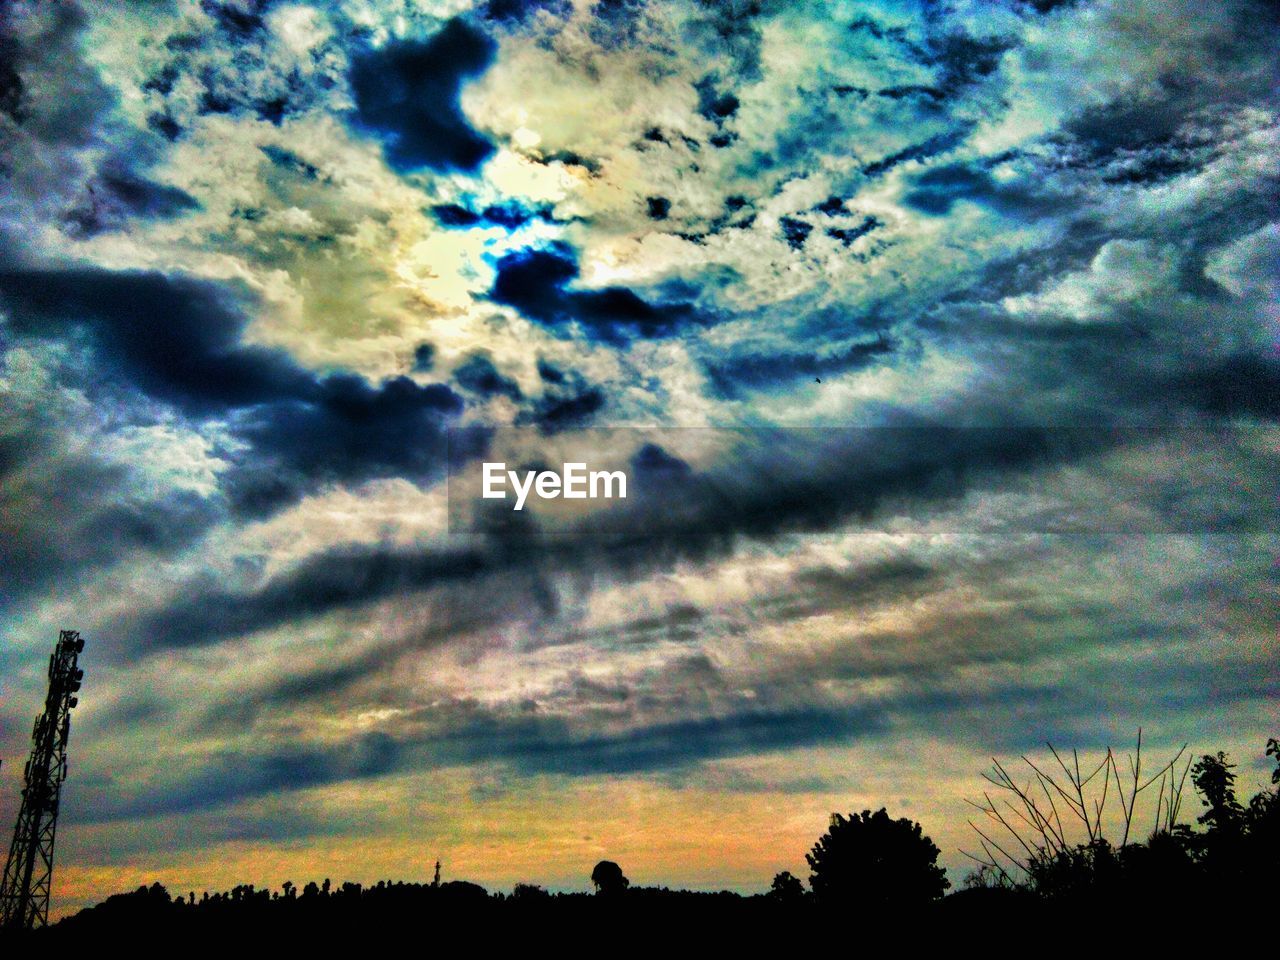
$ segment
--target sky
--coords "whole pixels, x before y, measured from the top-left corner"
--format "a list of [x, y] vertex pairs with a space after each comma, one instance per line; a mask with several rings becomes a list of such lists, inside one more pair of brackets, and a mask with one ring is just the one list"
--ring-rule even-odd
[[[0, 7], [0, 817], [11, 824], [48, 656], [63, 627], [87, 638], [58, 835], [55, 915], [157, 879], [177, 891], [322, 880], [428, 879], [438, 858], [447, 878], [583, 890], [596, 860], [616, 859], [634, 883], [759, 891], [783, 868], [797, 873], [832, 812], [880, 808], [921, 821], [958, 884], [975, 841], [967, 822], [991, 758], [1129, 746], [1141, 726], [1148, 755], [1225, 749], [1239, 761], [1243, 793], [1263, 780], [1263, 742], [1278, 733], [1277, 457], [1280, 411], [1280, 9], [1259, 0], [816, 2], [645, 0], [13, 2]], [[497, 524], [458, 491], [462, 473], [487, 457], [548, 464], [569, 449], [632, 468], [645, 494]]]

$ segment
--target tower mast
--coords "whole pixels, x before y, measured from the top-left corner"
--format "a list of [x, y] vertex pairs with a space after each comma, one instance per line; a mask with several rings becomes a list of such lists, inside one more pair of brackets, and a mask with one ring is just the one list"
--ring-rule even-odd
[[25, 769], [21, 805], [0, 889], [0, 928], [28, 929], [47, 924], [50, 897], [56, 824], [61, 786], [67, 775], [66, 751], [70, 727], [70, 712], [77, 704], [76, 692], [80, 689], [83, 671], [77, 667], [77, 659], [85, 644], [77, 631], [63, 630], [60, 635], [48, 669], [49, 686], [44, 711], [37, 719], [33, 731], [33, 747]]

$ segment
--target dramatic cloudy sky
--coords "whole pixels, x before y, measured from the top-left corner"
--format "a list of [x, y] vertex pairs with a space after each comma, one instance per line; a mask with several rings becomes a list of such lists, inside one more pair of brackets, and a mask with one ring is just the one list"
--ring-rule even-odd
[[[10, 824], [47, 656], [61, 626], [84, 632], [86, 684], [75, 718], [55, 890], [60, 912], [154, 878], [180, 890], [285, 880], [427, 878], [438, 855], [448, 877], [582, 889], [596, 859], [616, 858], [635, 882], [760, 889], [778, 869], [797, 871], [830, 812], [882, 805], [923, 822], [959, 879], [968, 808], [987, 762], [1054, 743], [1094, 750], [1144, 731], [1153, 748], [1231, 749], [1250, 788], [1280, 693], [1276, 549], [1280, 334], [1280, 15], [1264, 0], [777, 2], [770, 0], [395, 0], [13, 3], [0, 15], [0, 812]], [[446, 498], [447, 450], [463, 468], [486, 449], [545, 463], [576, 444], [646, 477], [646, 495], [520, 525], [492, 524]]]

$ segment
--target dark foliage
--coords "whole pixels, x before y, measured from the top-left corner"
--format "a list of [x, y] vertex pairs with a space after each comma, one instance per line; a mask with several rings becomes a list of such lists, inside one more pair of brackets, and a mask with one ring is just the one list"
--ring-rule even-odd
[[1196, 820], [1212, 833], [1237, 833], [1243, 828], [1244, 810], [1235, 797], [1235, 765], [1229, 762], [1225, 754], [1220, 751], [1215, 755], [1204, 755], [1192, 768], [1192, 779], [1203, 805], [1209, 809]]
[[[485, 944], [524, 949], [549, 938], [568, 944], [596, 936], [615, 938], [620, 930], [629, 930], [627, 938], [695, 928], [715, 932], [716, 938], [761, 934], [778, 927], [791, 907], [765, 896], [746, 897], [730, 892], [703, 893], [647, 887], [611, 887], [606, 884], [625, 879], [615, 863], [599, 893], [551, 893], [533, 884], [519, 883], [510, 894], [490, 893], [475, 884], [457, 881], [438, 884], [380, 882], [370, 886], [307, 882], [301, 889], [289, 882], [276, 892], [244, 884], [222, 893], [174, 897], [159, 883], [117, 896], [24, 938], [32, 948], [134, 943], [142, 936], [152, 943], [240, 945], [284, 941], [329, 949], [350, 939], [363, 939], [375, 931], [388, 942], [446, 942], [455, 936], [475, 936]], [[26, 947], [0, 936], [0, 945]]]
[[936, 862], [940, 851], [919, 825], [905, 818], [892, 819], [882, 807], [874, 813], [868, 810], [846, 817], [840, 814], [832, 814], [828, 832], [821, 837], [806, 858], [812, 872], [810, 884], [819, 902], [856, 904], [869, 907], [884, 906], [902, 907], [927, 903], [941, 897], [950, 884]]
[[113, 897], [39, 932], [11, 936], [5, 946], [32, 947], [133, 942], [141, 933], [154, 942], [245, 943], [288, 937], [291, 942], [331, 946], [375, 929], [407, 936], [434, 925], [445, 931], [482, 931], [489, 943], [527, 947], [531, 933], [589, 938], [618, 934], [659, 942], [678, 931], [745, 948], [819, 917], [843, 918], [852, 910], [868, 928], [900, 931], [909, 941], [941, 944], [998, 930], [1006, 935], [1065, 928], [1089, 916], [1092, 930], [1103, 930], [1123, 943], [1138, 937], [1133, 916], [1158, 917], [1174, 903], [1194, 904], [1199, 911], [1265, 908], [1280, 867], [1280, 741], [1270, 739], [1265, 754], [1277, 762], [1270, 784], [1244, 805], [1236, 800], [1234, 768], [1226, 754], [1205, 754], [1194, 764], [1192, 781], [1206, 810], [1199, 831], [1177, 822], [1152, 834], [1146, 842], [1113, 845], [1103, 838], [1028, 860], [1025, 880], [1015, 882], [1006, 870], [983, 868], [969, 878], [961, 891], [942, 897], [949, 884], [936, 862], [939, 851], [917, 822], [891, 818], [884, 809], [833, 818], [809, 855], [811, 895], [791, 872], [777, 873], [767, 893], [751, 896], [631, 886], [618, 863], [601, 860], [590, 874], [596, 893], [552, 893], [532, 883], [518, 883], [508, 896], [464, 881], [438, 882], [426, 884], [380, 881], [376, 885], [286, 882], [278, 892], [240, 884], [227, 892], [173, 897], [159, 882]]
[[1271, 776], [1272, 789], [1261, 789], [1246, 806], [1236, 798], [1236, 768], [1225, 753], [1205, 754], [1189, 767], [1193, 785], [1205, 811], [1197, 818], [1201, 831], [1168, 819], [1142, 842], [1121, 841], [1113, 843], [1097, 832], [1086, 842], [1049, 851], [1043, 845], [1032, 845], [1032, 852], [1019, 867], [1025, 875], [1015, 882], [1005, 869], [985, 869], [969, 879], [972, 887], [1016, 889], [1072, 910], [1124, 902], [1132, 908], [1162, 909], [1173, 903], [1194, 901], [1200, 905], [1236, 909], [1266, 900], [1280, 871], [1280, 787], [1280, 746], [1274, 738], [1267, 742], [1266, 754], [1279, 764]]
[[772, 899], [787, 903], [795, 903], [805, 899], [806, 893], [802, 881], [788, 871], [782, 871], [773, 878], [769, 894]]
[[598, 894], [604, 896], [619, 896], [629, 887], [630, 883], [623, 873], [618, 864], [612, 861], [605, 860], [599, 862], [593, 870], [591, 876], [591, 880]]

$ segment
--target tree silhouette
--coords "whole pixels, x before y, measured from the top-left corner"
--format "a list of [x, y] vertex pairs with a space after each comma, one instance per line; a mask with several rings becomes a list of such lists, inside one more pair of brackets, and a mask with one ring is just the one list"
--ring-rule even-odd
[[806, 858], [811, 870], [810, 884], [819, 901], [824, 903], [855, 902], [861, 905], [902, 907], [922, 904], [940, 898], [950, 885], [943, 868], [937, 866], [938, 848], [917, 823], [905, 818], [892, 819], [883, 807], [874, 813], [868, 810], [845, 817], [839, 814], [832, 815], [828, 832], [821, 837]]
[[777, 874], [773, 879], [769, 893], [769, 897], [780, 902], [793, 903], [802, 899], [805, 895], [805, 890], [802, 881], [788, 871], [784, 871]]
[[623, 874], [618, 864], [612, 861], [605, 860], [599, 862], [592, 871], [591, 880], [598, 894], [607, 896], [612, 895], [619, 895], [625, 891], [629, 885], [629, 881]]
[[1209, 809], [1196, 820], [1212, 831], [1233, 831], [1240, 828], [1244, 810], [1236, 798], [1234, 787], [1236, 776], [1232, 771], [1236, 768], [1220, 750], [1216, 755], [1206, 754], [1193, 766], [1191, 773], [1193, 784], [1202, 797], [1202, 804]]
[[1251, 799], [1247, 814], [1249, 836], [1257, 853], [1258, 865], [1256, 869], [1260, 879], [1265, 883], [1274, 883], [1276, 877], [1280, 875], [1280, 742], [1275, 737], [1267, 741], [1266, 756], [1274, 758], [1277, 766], [1271, 775], [1270, 781], [1275, 787], [1271, 790], [1262, 790]]
[[537, 903], [550, 897], [549, 892], [541, 886], [533, 883], [517, 883], [512, 890], [511, 900], [523, 903]]

